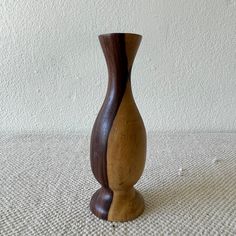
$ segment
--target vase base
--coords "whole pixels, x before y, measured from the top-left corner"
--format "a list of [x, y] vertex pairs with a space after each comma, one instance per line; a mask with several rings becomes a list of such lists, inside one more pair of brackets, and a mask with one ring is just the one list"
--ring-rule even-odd
[[141, 195], [136, 189], [132, 188], [126, 191], [117, 191], [113, 192], [110, 190], [102, 187], [93, 194], [90, 204], [90, 208], [93, 214], [102, 219], [110, 221], [119, 221], [121, 222], [133, 220], [143, 213], [144, 209], [144, 201]]

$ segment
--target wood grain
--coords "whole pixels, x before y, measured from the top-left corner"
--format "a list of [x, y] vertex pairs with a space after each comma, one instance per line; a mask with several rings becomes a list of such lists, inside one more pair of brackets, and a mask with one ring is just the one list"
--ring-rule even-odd
[[[100, 184], [110, 192], [110, 189], [108, 184], [107, 171], [107, 160], [106, 156], [107, 150], [107, 143], [110, 130], [125, 91], [126, 83], [129, 75], [127, 65], [127, 60], [125, 52], [125, 35], [113, 34], [111, 35], [105, 35], [99, 36], [100, 43], [104, 53], [106, 60], [108, 68], [109, 76], [109, 81], [108, 85], [107, 92], [104, 102], [95, 122], [92, 132], [91, 139], [90, 151], [91, 167], [94, 175]], [[99, 208], [96, 206], [97, 202], [93, 199], [97, 199], [95, 195], [91, 200], [90, 207], [93, 213], [98, 216], [100, 215], [100, 211], [95, 210]], [[109, 204], [104, 204], [104, 208], [103, 211], [105, 215], [100, 218], [107, 219], [110, 206]]]
[[132, 220], [136, 218], [140, 215], [141, 215], [144, 210], [144, 202], [143, 198], [139, 192], [133, 188], [132, 188], [127, 191], [116, 191], [113, 193], [113, 197], [111, 206], [109, 210], [108, 219], [110, 221], [118, 221], [122, 222]]
[[146, 149], [146, 137], [145, 128], [143, 122], [133, 98], [131, 87], [130, 76], [133, 62], [141, 40], [141, 35], [131, 34], [114, 33], [98, 36], [104, 53], [108, 67], [109, 79], [106, 97], [95, 122], [92, 132], [91, 138], [90, 153], [91, 167], [95, 177], [102, 186], [93, 196], [90, 203], [90, 210], [97, 216], [103, 219], [115, 221], [116, 220], [123, 221], [135, 218], [143, 211], [144, 205], [142, 197], [133, 187], [140, 177], [144, 168]]
[[107, 155], [107, 169], [109, 186], [113, 192], [113, 198], [110, 209], [109, 208], [108, 220], [117, 221], [126, 221], [135, 218], [142, 213], [144, 206], [143, 198], [134, 190], [133, 186], [141, 176], [144, 168], [146, 149], [146, 135], [144, 125], [138, 110], [134, 102], [131, 89], [130, 82], [128, 82], [124, 96], [114, 121], [109, 135]]
[[107, 152], [107, 170], [109, 187], [114, 191], [125, 191], [133, 186], [138, 180], [141, 176], [143, 171], [145, 161], [146, 147], [146, 135], [144, 126], [143, 122], [133, 98], [131, 89], [130, 82], [128, 82], [125, 94], [113, 123], [111, 130], [109, 134]]
[[106, 188], [102, 187], [94, 193], [91, 200], [90, 207], [91, 211], [98, 217], [102, 219], [107, 220], [108, 218], [108, 211], [110, 208], [111, 203], [113, 198], [113, 192], [108, 188]]

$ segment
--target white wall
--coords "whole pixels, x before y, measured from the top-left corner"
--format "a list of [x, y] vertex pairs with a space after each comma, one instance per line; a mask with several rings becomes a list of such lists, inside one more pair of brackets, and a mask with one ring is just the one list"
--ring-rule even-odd
[[94, 1], [90, 0], [20, 0], [0, 0], [0, 132], [29, 132], [33, 131], [86, 132], [91, 130], [93, 122], [105, 96], [107, 81], [107, 72], [104, 58], [97, 38], [98, 34], [110, 32], [135, 32], [143, 35], [143, 40], [135, 61], [132, 75], [133, 91], [136, 101], [145, 122], [147, 130], [172, 131], [236, 131], [236, 0], [142, 0], [98, 0]]

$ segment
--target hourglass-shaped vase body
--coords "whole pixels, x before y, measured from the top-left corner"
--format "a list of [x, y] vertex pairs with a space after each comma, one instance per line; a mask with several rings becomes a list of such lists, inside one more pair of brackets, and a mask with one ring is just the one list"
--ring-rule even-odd
[[146, 153], [146, 134], [144, 125], [132, 94], [131, 83], [131, 68], [142, 37], [141, 35], [125, 33], [112, 33], [98, 36], [107, 63], [109, 78], [107, 91], [105, 99], [94, 124], [91, 137], [90, 154], [91, 166], [93, 173], [97, 180], [101, 185], [100, 189], [96, 191], [92, 197], [90, 204], [90, 208], [93, 214], [102, 219], [113, 221], [126, 221], [131, 220], [139, 216], [144, 211], [144, 201], [141, 194], [132, 186], [138, 181], [142, 174], [144, 168]]

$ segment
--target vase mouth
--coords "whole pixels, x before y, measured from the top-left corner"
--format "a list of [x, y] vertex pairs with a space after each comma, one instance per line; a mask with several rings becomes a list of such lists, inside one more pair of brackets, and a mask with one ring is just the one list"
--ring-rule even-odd
[[114, 33], [109, 33], [101, 34], [97, 37], [108, 37], [116, 35], [120, 35], [121, 37], [121, 35], [128, 36], [134, 36], [142, 38], [142, 35], [134, 33], [127, 33], [113, 32]]

